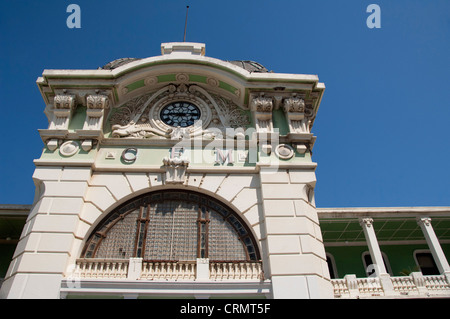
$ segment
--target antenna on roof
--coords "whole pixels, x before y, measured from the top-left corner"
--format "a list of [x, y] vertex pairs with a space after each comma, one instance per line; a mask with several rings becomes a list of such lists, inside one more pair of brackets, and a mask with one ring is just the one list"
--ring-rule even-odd
[[187, 41], [186, 40], [186, 32], [187, 24], [188, 12], [189, 6], [186, 6], [186, 15], [185, 24], [184, 35], [183, 42]]

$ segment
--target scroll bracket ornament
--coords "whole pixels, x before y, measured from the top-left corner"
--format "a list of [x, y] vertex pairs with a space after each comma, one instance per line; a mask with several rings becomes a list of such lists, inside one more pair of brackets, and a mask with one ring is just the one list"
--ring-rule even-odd
[[254, 114], [257, 132], [273, 132], [273, 123], [272, 119], [273, 103], [273, 99], [268, 97], [264, 97], [264, 93], [260, 93], [260, 95], [252, 99], [251, 104], [251, 109]]
[[283, 104], [283, 108], [289, 123], [289, 128], [291, 133], [309, 133], [309, 118], [305, 114], [306, 105], [304, 100], [296, 96], [294, 93], [293, 96], [285, 99]]
[[109, 101], [107, 96], [95, 94], [96, 95], [88, 95], [86, 99], [86, 103], [87, 107], [86, 112], [86, 117], [84, 125], [83, 130], [101, 130], [103, 125], [103, 121], [105, 109], [109, 108]]
[[75, 107], [75, 95], [69, 95], [63, 94], [65, 95], [55, 95], [54, 100], [53, 117], [49, 126], [49, 129], [64, 130], [68, 130], [69, 122]]

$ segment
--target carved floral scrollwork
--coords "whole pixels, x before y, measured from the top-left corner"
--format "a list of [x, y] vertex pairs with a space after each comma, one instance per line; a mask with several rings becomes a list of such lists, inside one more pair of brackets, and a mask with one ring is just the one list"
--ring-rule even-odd
[[295, 92], [291, 97], [285, 98], [283, 102], [283, 108], [286, 114], [288, 120], [291, 133], [309, 133], [312, 127], [310, 127], [315, 115], [314, 113], [313, 104], [304, 100], [304, 99], [300, 97], [299, 98]]
[[220, 96], [219, 95], [211, 94], [218, 106], [220, 115], [222, 118], [222, 124], [226, 127], [234, 128], [238, 128], [242, 127], [243, 128], [247, 127], [250, 123], [250, 119], [247, 115], [242, 113], [238, 106], [231, 101]]
[[75, 105], [75, 96], [73, 95], [56, 95], [54, 98], [54, 105], [56, 109], [72, 109]]
[[[121, 137], [144, 138], [160, 137], [174, 139], [180, 139], [196, 137], [203, 135], [210, 135], [210, 128], [218, 129], [223, 131], [227, 128], [246, 128], [250, 123], [249, 116], [242, 111], [239, 107], [230, 100], [216, 94], [210, 93], [197, 85], [184, 83], [180, 81], [181, 83], [172, 83], [157, 91], [132, 99], [114, 111], [109, 120], [112, 130], [111, 136], [117, 138]], [[188, 101], [198, 106], [201, 111], [200, 125], [195, 124], [194, 126], [185, 128], [170, 127], [160, 119], [160, 112], [165, 105], [176, 101]], [[185, 80], [182, 73], [178, 75], [179, 80]]]
[[305, 101], [302, 99], [298, 97], [291, 97], [284, 100], [284, 108], [285, 112], [304, 112], [305, 110]]
[[103, 95], [88, 95], [86, 101], [87, 99], [87, 108], [90, 109], [104, 109], [108, 107], [109, 105], [109, 101], [107, 96]]
[[176, 75], [176, 79], [179, 83], [180, 82], [184, 83], [189, 81], [189, 75], [185, 73], [179, 73]]
[[272, 98], [266, 97], [262, 94], [261, 95], [253, 99], [251, 103], [253, 110], [255, 110], [257, 112], [272, 112], [273, 108], [273, 103]]
[[110, 123], [112, 126], [116, 125], [125, 126], [131, 123], [140, 110], [140, 109], [148, 99], [152, 93], [149, 93], [131, 100], [124, 105], [113, 114], [110, 119]]
[[163, 165], [166, 171], [165, 178], [165, 183], [183, 183], [185, 179], [186, 170], [190, 163], [188, 159], [181, 157], [173, 157], [175, 158], [163, 157]]
[[69, 95], [63, 94], [65, 95], [56, 95], [54, 98], [54, 102], [53, 117], [49, 126], [50, 129], [67, 129], [69, 124], [69, 120], [74, 109], [76, 104], [76, 99], [74, 95]]
[[159, 136], [167, 138], [170, 138], [172, 133], [173, 129], [169, 129], [163, 133], [159, 130], [153, 128], [148, 124], [135, 125], [133, 122], [128, 125], [123, 126], [119, 125], [112, 125], [113, 132], [112, 133], [112, 137], [116, 138], [125, 137], [148, 138], [155, 136]]

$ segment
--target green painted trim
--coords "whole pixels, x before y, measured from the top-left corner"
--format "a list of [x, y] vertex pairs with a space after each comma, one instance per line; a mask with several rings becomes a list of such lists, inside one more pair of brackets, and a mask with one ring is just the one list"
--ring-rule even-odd
[[73, 88], [112, 88], [113, 86], [113, 84], [88, 84], [84, 85], [70, 84], [61, 85], [55, 84], [56, 85], [52, 85], [52, 90], [55, 88], [64, 88], [68, 89]]
[[207, 78], [206, 76], [190, 74], [189, 77], [189, 81], [193, 82], [206, 83], [207, 83]]
[[232, 93], [232, 94], [236, 94], [237, 88], [236, 88], [233, 86], [225, 82], [221, 81], [219, 81], [219, 88], [221, 88]]
[[128, 90], [128, 92], [130, 92], [137, 89], [145, 86], [145, 84], [144, 79], [142, 79], [132, 83], [132, 84], [127, 85], [126, 87]]
[[174, 74], [167, 74], [165, 75], [161, 75], [157, 76], [158, 82], [158, 83], [167, 82], [176, 81], [176, 75]]
[[284, 111], [280, 109], [276, 110], [273, 110], [272, 116], [273, 124], [274, 128], [278, 128], [280, 135], [286, 135], [290, 132], [286, 117]]
[[113, 92], [116, 102], [120, 101], [119, 100], [119, 97], [118, 92], [116, 87], [113, 88]]
[[86, 111], [87, 107], [82, 105], [78, 105], [69, 123], [69, 128], [68, 126], [69, 131], [73, 131], [77, 129], [83, 129], [86, 117]]

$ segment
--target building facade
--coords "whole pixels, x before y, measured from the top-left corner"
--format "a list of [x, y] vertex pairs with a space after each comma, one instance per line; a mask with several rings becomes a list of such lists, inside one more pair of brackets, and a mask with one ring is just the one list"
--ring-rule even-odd
[[[36, 187], [35, 199], [19, 237], [1, 288], [1, 298], [67, 298], [84, 297], [155, 298], [159, 297], [226, 298], [326, 298], [450, 296], [450, 270], [446, 257], [449, 252], [450, 208], [316, 209], [314, 197], [316, 163], [312, 162], [311, 153], [315, 140], [312, 129], [325, 87], [315, 75], [273, 73], [254, 61], [224, 61], [205, 56], [204, 43], [162, 43], [160, 56], [143, 59], [118, 59], [97, 70], [45, 70], [37, 83], [46, 105], [45, 112], [49, 121], [49, 128], [39, 130], [44, 146], [41, 157], [35, 160], [36, 169], [33, 176]], [[387, 252], [405, 251], [405, 246], [412, 247], [414, 261], [398, 262], [386, 256]], [[363, 272], [349, 265], [359, 255], [364, 265]], [[398, 269], [404, 266], [410, 271], [398, 277]], [[4, 216], [12, 219], [11, 208], [5, 207]]]

